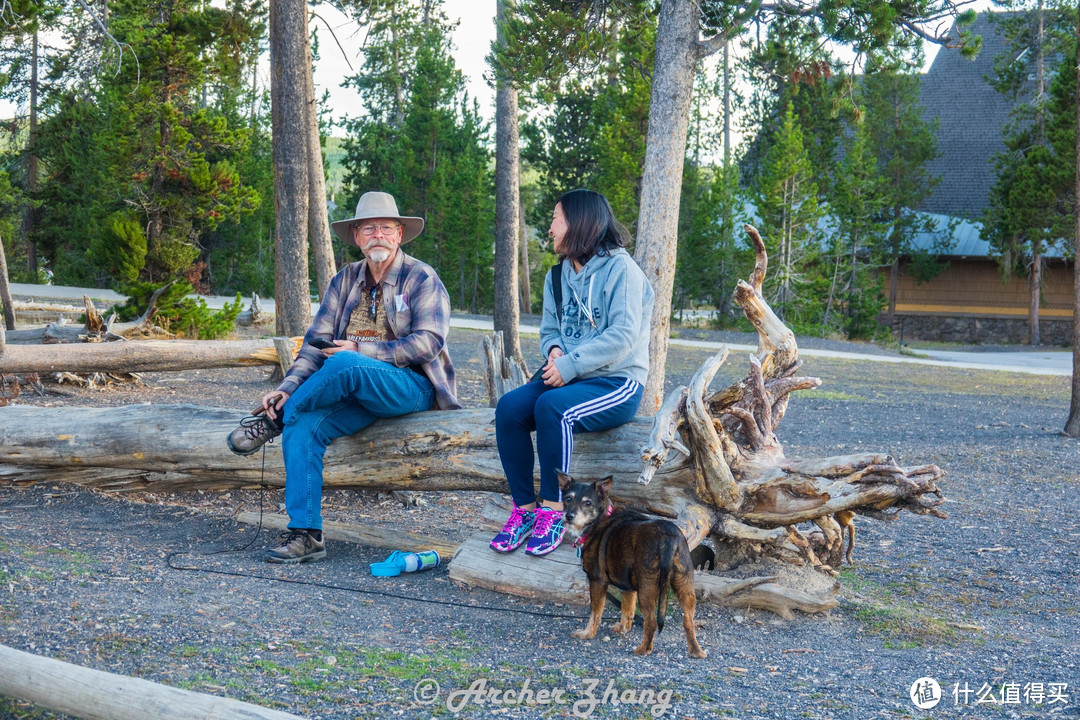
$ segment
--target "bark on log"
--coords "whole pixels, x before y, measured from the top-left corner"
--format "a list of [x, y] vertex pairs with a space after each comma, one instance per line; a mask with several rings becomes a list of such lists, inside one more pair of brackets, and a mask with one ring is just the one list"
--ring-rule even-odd
[[144, 720], [149, 717], [158, 720], [301, 720], [298, 716], [244, 702], [171, 687], [141, 679], [104, 672], [24, 652], [0, 644], [0, 695], [24, 700], [39, 707], [74, 717], [90, 720]]
[[[117, 342], [39, 346], [27, 345], [9, 346], [6, 353], [0, 359], [0, 374], [9, 373], [97, 372], [124, 373], [270, 365], [279, 365], [279, 357], [272, 340], [212, 341], [149, 340], [137, 342]], [[302, 338], [293, 338], [294, 352], [298, 352]]]

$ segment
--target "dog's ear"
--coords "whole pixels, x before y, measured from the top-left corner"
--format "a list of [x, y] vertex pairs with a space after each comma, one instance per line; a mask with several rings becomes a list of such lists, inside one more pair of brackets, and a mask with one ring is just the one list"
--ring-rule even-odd
[[613, 476], [610, 475], [605, 478], [594, 483], [595, 488], [599, 497], [605, 500], [610, 494], [611, 488], [613, 480]]
[[564, 491], [568, 490], [573, 484], [573, 478], [567, 474], [557, 470], [557, 475], [559, 483], [560, 490]]

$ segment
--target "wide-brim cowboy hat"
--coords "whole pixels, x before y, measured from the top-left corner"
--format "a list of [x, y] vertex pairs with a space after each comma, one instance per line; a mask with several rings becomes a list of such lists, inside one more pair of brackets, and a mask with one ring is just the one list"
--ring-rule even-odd
[[353, 244], [351, 226], [361, 221], [375, 219], [393, 219], [398, 221], [403, 225], [401, 244], [405, 244], [419, 235], [423, 231], [425, 223], [423, 218], [400, 215], [394, 196], [384, 192], [371, 191], [363, 194], [357, 204], [354, 217], [333, 222], [331, 227], [336, 236], [347, 244]]

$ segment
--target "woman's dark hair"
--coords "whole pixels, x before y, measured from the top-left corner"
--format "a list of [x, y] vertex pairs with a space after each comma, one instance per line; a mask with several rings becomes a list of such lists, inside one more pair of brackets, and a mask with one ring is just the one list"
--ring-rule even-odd
[[576, 189], [564, 193], [558, 201], [568, 226], [564, 241], [566, 256], [581, 263], [587, 262], [594, 254], [602, 256], [617, 248], [625, 247], [630, 239], [628, 231], [615, 217], [608, 201], [602, 194], [586, 189]]

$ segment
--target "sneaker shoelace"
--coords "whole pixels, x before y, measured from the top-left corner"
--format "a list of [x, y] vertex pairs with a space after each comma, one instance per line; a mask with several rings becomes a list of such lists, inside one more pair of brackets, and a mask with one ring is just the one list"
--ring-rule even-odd
[[243, 418], [240, 423], [245, 429], [245, 435], [250, 438], [256, 440], [265, 435], [272, 435], [267, 442], [272, 442], [277, 433], [277, 429], [269, 419], [264, 415], [254, 415]]
[[534, 530], [534, 535], [542, 536], [547, 534], [555, 520], [561, 516], [561, 512], [553, 509], [545, 508], [538, 508], [536, 515], [537, 515]]
[[298, 538], [303, 539], [308, 533], [303, 530], [294, 530], [289, 530], [280, 534], [281, 542], [282, 545], [286, 545]]
[[519, 508], [515, 507], [505, 525], [503, 531], [512, 534], [523, 524], [526, 511]]

